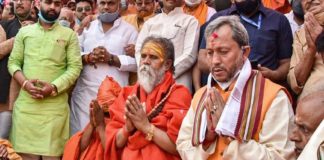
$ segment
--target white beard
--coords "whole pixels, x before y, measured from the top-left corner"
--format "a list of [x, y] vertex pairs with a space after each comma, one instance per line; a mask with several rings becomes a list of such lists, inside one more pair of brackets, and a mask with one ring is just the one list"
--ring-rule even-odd
[[151, 67], [147, 65], [143, 65], [140, 68], [139, 67], [137, 72], [138, 76], [138, 81], [140, 85], [146, 92], [146, 93], [150, 93], [153, 91], [154, 87], [158, 85], [162, 80], [165, 74], [164, 66], [160, 69], [156, 69], [156, 70], [151, 68]]

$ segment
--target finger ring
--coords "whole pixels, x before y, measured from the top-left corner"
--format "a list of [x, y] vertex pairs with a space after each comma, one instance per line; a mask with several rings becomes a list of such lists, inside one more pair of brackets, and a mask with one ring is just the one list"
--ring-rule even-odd
[[217, 109], [216, 105], [213, 105], [213, 109], [216, 110]]

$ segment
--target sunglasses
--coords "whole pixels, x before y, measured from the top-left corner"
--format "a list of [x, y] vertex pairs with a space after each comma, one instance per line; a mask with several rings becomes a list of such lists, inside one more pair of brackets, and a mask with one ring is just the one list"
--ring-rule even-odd
[[77, 7], [76, 10], [77, 12], [81, 12], [85, 11], [86, 12], [91, 11], [92, 7], [91, 9], [91, 6], [86, 6], [84, 7]]

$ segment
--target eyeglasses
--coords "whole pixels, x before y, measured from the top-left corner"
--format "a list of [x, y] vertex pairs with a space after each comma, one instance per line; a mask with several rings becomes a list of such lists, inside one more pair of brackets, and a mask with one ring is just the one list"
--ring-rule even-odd
[[86, 6], [84, 7], [77, 7], [76, 10], [78, 12], [84, 12], [82, 11], [86, 12], [91, 11], [92, 7], [91, 9], [91, 6]]

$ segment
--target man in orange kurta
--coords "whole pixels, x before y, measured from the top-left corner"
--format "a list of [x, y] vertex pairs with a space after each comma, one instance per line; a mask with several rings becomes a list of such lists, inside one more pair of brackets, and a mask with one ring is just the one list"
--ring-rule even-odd
[[208, 159], [217, 160], [236, 160], [259, 159], [265, 160], [276, 159], [294, 159], [294, 151], [293, 142], [288, 138], [293, 126], [293, 112], [289, 98], [289, 96], [284, 88], [263, 77], [261, 73], [252, 69], [248, 56], [250, 52], [250, 49], [247, 31], [241, 23], [239, 18], [235, 16], [224, 16], [218, 18], [210, 23], [206, 29], [207, 53], [210, 66], [210, 73], [207, 86], [203, 87], [195, 93], [191, 106], [187, 114], [182, 123], [177, 142], [177, 148], [183, 160], [204, 160]]
[[144, 42], [141, 51], [140, 65], [138, 69], [138, 83], [133, 86], [126, 87], [122, 89], [121, 93], [114, 103], [109, 109], [110, 119], [106, 126], [106, 133], [105, 138], [106, 142], [105, 149], [105, 159], [110, 160], [138, 159], [147, 160], [153, 158], [157, 160], [165, 160], [180, 159], [178, 152], [176, 150], [175, 142], [177, 138], [179, 129], [183, 119], [190, 105], [191, 97], [189, 90], [184, 86], [176, 84], [172, 74], [174, 61], [174, 48], [172, 42], [164, 38], [154, 37], [148, 37]]

